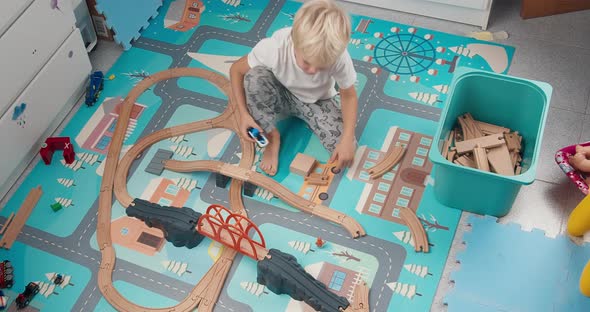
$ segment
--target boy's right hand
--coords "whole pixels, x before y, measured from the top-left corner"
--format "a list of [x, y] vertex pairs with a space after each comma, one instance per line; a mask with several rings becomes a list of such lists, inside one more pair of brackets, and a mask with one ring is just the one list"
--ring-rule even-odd
[[245, 114], [241, 117], [240, 126], [240, 130], [245, 139], [251, 142], [255, 142], [255, 140], [251, 138], [248, 134], [248, 129], [251, 128], [256, 128], [261, 133], [265, 133], [262, 129], [256, 122], [249, 114]]

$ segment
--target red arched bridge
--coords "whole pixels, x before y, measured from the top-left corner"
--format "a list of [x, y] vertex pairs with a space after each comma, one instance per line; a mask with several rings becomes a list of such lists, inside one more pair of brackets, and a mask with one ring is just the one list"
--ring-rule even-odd
[[[203, 215], [199, 219], [197, 227], [197, 231], [203, 235], [206, 236], [256, 260], [262, 260], [268, 253], [264, 239], [258, 227], [249, 219], [239, 214], [233, 213], [225, 207], [218, 205], [211, 205]], [[250, 232], [254, 233], [253, 237], [248, 236]]]

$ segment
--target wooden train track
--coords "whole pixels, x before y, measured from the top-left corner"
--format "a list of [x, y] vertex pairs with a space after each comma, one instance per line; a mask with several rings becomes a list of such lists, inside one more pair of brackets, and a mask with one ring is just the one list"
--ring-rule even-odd
[[[227, 94], [229, 94], [229, 82], [225, 77], [206, 70], [193, 68], [178, 68], [161, 72], [146, 78], [131, 91], [123, 103], [107, 156], [100, 193], [97, 229], [97, 239], [102, 255], [98, 279], [99, 289], [107, 301], [119, 311], [192, 311], [198, 306], [200, 311], [212, 311], [217, 300], [237, 252], [226, 247], [219, 258], [186, 298], [175, 306], [166, 308], [148, 308], [137, 305], [127, 300], [113, 287], [112, 274], [114, 269], [116, 258], [110, 235], [111, 209], [114, 186], [116, 176], [123, 176], [123, 183], [118, 183], [116, 190], [122, 205], [128, 207], [130, 197], [126, 191], [126, 180], [130, 165], [139, 153], [154, 143], [165, 138], [169, 135], [174, 136], [174, 132], [168, 129], [160, 130], [156, 136], [152, 135], [150, 139], [141, 140], [134, 145], [133, 151], [128, 151], [121, 161], [119, 166], [118, 162], [125, 133], [128, 126], [131, 109], [136, 100], [143, 92], [154, 84], [163, 80], [185, 76], [201, 77], [210, 81]], [[217, 120], [234, 119], [231, 125], [235, 125], [236, 118], [232, 116], [233, 108], [230, 101], [228, 108], [217, 118], [203, 121], [196, 125], [192, 125], [193, 129], [201, 127], [205, 129]], [[231, 202], [231, 206], [239, 212], [246, 212], [240, 197], [239, 201]], [[183, 125], [178, 127], [176, 131], [185, 133], [187, 126]], [[248, 163], [241, 161], [239, 166], [250, 167], [252, 162]], [[248, 155], [242, 160], [254, 159], [252, 147], [252, 156]], [[243, 146], [248, 144], [242, 140]], [[230, 191], [234, 189], [232, 184]]]
[[0, 247], [7, 249], [10, 249], [25, 224], [33, 209], [36, 205], [40, 198], [43, 192], [40, 186], [35, 187], [37, 188], [32, 188], [25, 199], [18, 211], [10, 223], [8, 219], [7, 221], [8, 227], [5, 231], [0, 241]]
[[353, 293], [353, 297], [352, 304], [348, 308], [343, 311], [346, 312], [369, 312], [369, 288], [364, 281], [355, 286]]
[[[113, 286], [112, 274], [115, 266], [116, 257], [110, 233], [111, 207], [114, 193], [121, 204], [126, 207], [132, 204], [133, 199], [128, 193], [126, 183], [131, 163], [147, 148], [157, 142], [175, 136], [215, 128], [226, 128], [238, 133], [238, 121], [229, 88], [231, 83], [224, 76], [207, 70], [196, 68], [174, 68], [157, 73], [144, 79], [132, 89], [123, 103], [107, 155], [100, 191], [97, 230], [97, 240], [102, 256], [98, 277], [99, 289], [107, 301], [119, 311], [192, 311], [198, 306], [200, 311], [212, 311], [237, 252], [229, 248], [224, 248], [221, 256], [214, 264], [186, 298], [175, 306], [166, 308], [150, 308], [139, 306], [125, 299]], [[139, 140], [118, 162], [129, 121], [131, 110], [138, 97], [154, 84], [160, 81], [184, 76], [198, 77], [210, 81], [230, 98], [227, 109], [216, 118], [182, 125], [160, 130]], [[232, 170], [223, 170], [227, 174], [235, 169], [239, 174], [250, 169], [254, 160], [254, 144], [241, 137], [242, 157], [238, 167], [234, 166]], [[230, 208], [235, 212], [246, 216], [241, 195], [243, 180], [233, 179], [229, 190]], [[354, 238], [366, 233], [351, 217], [339, 213], [331, 218], [349, 229], [354, 229]], [[315, 204], [294, 200], [294, 204], [301, 204], [302, 210], [314, 212], [320, 216], [330, 212]], [[271, 189], [279, 184], [270, 185], [267, 180], [265, 187]]]
[[11, 213], [4, 223], [0, 229], [0, 235], [4, 234], [4, 233], [8, 227], [11, 223], [16, 213], [12, 212]]
[[341, 225], [355, 238], [367, 235], [361, 225], [352, 218], [345, 214], [303, 198], [284, 187], [271, 178], [257, 172], [243, 168], [239, 168], [233, 165], [213, 160], [180, 161], [172, 160], [168, 160], [164, 162], [164, 167], [169, 170], [179, 172], [207, 171], [219, 173], [232, 178], [246, 181], [268, 190], [287, 204], [324, 219]]
[[401, 208], [400, 213], [401, 218], [406, 225], [409, 229], [411, 233], [413, 238], [415, 251], [420, 252], [429, 252], [429, 244], [427, 235], [422, 224], [416, 215], [411, 209], [407, 208]]
[[400, 146], [395, 146], [390, 149], [386, 157], [382, 161], [378, 163], [374, 166], [369, 169], [370, 178], [374, 180], [380, 177], [389, 171], [400, 161], [403, 156], [405, 152], [404, 148]]

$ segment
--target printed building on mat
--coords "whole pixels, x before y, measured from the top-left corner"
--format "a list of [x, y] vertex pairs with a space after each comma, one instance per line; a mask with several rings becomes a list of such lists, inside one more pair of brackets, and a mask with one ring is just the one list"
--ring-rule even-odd
[[[359, 180], [367, 183], [364, 188], [356, 209], [360, 213], [371, 215], [394, 222], [402, 223], [399, 212], [401, 207], [417, 210], [425, 188], [425, 183], [433, 166], [427, 157], [432, 144], [432, 137], [393, 126], [389, 130], [380, 151], [363, 146], [358, 148], [354, 163], [347, 174], [347, 178]], [[370, 168], [383, 161], [392, 146], [401, 146], [406, 149], [402, 159], [395, 167], [376, 180], [371, 180], [368, 172]]]
[[204, 3], [200, 0], [178, 0], [171, 3], [164, 20], [164, 27], [170, 29], [181, 31], [187, 31], [195, 27], [199, 24], [201, 16], [205, 9]]
[[[330, 291], [338, 295], [346, 298], [351, 302], [353, 298], [353, 293], [356, 285], [362, 281], [364, 276], [363, 272], [359, 272], [352, 270], [327, 262], [319, 262], [306, 266], [304, 270], [316, 279], [326, 285]], [[286, 310], [287, 311], [291, 311], [314, 312], [315, 310], [304, 302], [291, 299]]]
[[[162, 231], [156, 228], [149, 228], [143, 221], [130, 217], [124, 216], [113, 221], [111, 227], [111, 231], [114, 243], [142, 253], [151, 256], [160, 251], [166, 242]], [[141, 196], [142, 198], [161, 205], [180, 207], [184, 205], [190, 196], [190, 192], [183, 188], [178, 187], [172, 180], [160, 177], [151, 180]]]
[[190, 195], [189, 191], [176, 185], [175, 182], [169, 179], [159, 177], [151, 180], [144, 192], [145, 197], [142, 194], [142, 198], [147, 198], [149, 197], [149, 201], [164, 206], [183, 207]]
[[150, 228], [142, 221], [138, 219], [124, 216], [112, 221], [111, 226], [111, 232], [113, 243], [147, 255], [152, 256], [161, 250], [165, 242], [164, 236], [162, 231], [156, 228]]
[[[77, 144], [84, 149], [106, 155], [115, 129], [121, 106], [123, 99], [119, 96], [114, 98], [106, 98], [102, 104], [98, 108], [82, 129], [75, 139]], [[128, 138], [133, 132], [138, 120], [147, 106], [135, 102], [132, 108], [128, 128], [124, 138]]]

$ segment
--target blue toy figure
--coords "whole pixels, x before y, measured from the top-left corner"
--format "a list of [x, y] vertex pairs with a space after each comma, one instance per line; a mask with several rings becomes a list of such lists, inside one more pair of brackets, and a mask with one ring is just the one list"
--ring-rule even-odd
[[261, 148], [265, 147], [268, 143], [268, 141], [266, 137], [260, 132], [255, 128], [250, 127], [252, 128], [248, 128], [248, 134], [250, 137], [256, 141], [257, 145]]

